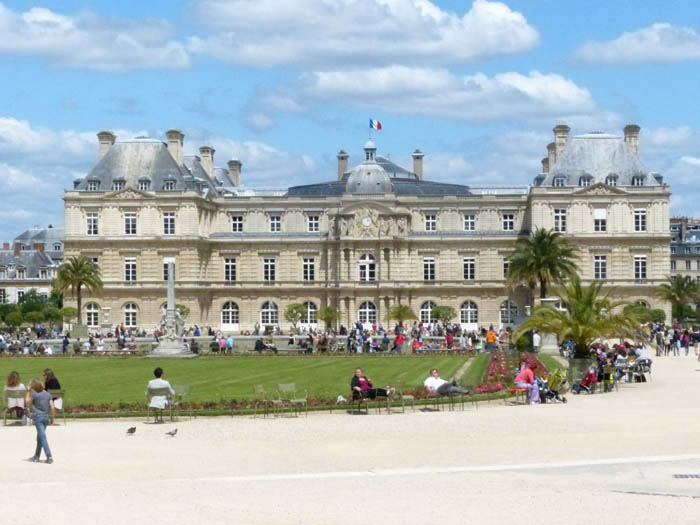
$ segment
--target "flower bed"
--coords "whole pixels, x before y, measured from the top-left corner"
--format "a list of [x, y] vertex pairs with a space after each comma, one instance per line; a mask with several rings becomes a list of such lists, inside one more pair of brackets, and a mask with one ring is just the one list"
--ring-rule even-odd
[[475, 393], [489, 393], [498, 392], [508, 387], [513, 385], [515, 371], [522, 361], [527, 362], [532, 370], [534, 375], [543, 378], [549, 377], [550, 373], [534, 353], [519, 353], [511, 351], [507, 352], [499, 350], [493, 353], [482, 384], [476, 387]]

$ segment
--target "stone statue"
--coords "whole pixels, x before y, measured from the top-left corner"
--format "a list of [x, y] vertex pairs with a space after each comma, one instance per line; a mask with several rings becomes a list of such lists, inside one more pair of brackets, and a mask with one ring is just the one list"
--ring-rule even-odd
[[158, 346], [153, 351], [151, 356], [156, 357], [194, 357], [195, 355], [187, 349], [182, 339], [182, 335], [184, 330], [184, 321], [180, 313], [176, 308], [175, 303], [175, 289], [174, 282], [175, 266], [173, 262], [168, 262], [168, 275], [167, 306], [161, 323], [163, 334]]

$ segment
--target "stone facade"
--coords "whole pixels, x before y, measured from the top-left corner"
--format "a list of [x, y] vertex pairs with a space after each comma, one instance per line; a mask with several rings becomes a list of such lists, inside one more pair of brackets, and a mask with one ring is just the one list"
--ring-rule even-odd
[[671, 247], [671, 263], [670, 270], [671, 275], [686, 275], [695, 280], [700, 280], [700, 220], [690, 218], [680, 217], [678, 218], [672, 218], [670, 226], [672, 238]]
[[[278, 191], [255, 191], [240, 187], [240, 162], [234, 161], [235, 174], [213, 167], [213, 148], [203, 148], [208, 158], [183, 158], [180, 133], [176, 156], [163, 156], [169, 145], [148, 139], [142, 141], [147, 152], [139, 151], [138, 141], [102, 145], [100, 161], [93, 172], [65, 193], [65, 256], [82, 254], [93, 258], [100, 267], [105, 285], [102, 297], [86, 297], [83, 304], [96, 313], [89, 324], [106, 327], [121, 323], [151, 329], [159, 325], [166, 298], [165, 264], [174, 260], [177, 301], [191, 309], [185, 323], [233, 332], [251, 331], [256, 323], [288, 325], [283, 314], [289, 303], [307, 303], [317, 309], [327, 305], [339, 308], [345, 327], [356, 320], [388, 323], [386, 313], [393, 304], [408, 304], [425, 320], [429, 320], [431, 304], [453, 306], [465, 328], [514, 324], [528, 312], [530, 296], [524, 287], [509, 291], [505, 286], [506, 263], [517, 239], [537, 227], [558, 228], [581, 247], [580, 270], [585, 283], [597, 277], [614, 287], [622, 300], [642, 300], [651, 306], [669, 309], [653, 297], [653, 290], [668, 274], [669, 244], [669, 190], [658, 175], [630, 175], [623, 166], [610, 165], [624, 178], [611, 182], [597, 157], [595, 172], [580, 183], [573, 167], [587, 159], [566, 159], [570, 141], [574, 153], [599, 146], [619, 148], [636, 160], [625, 138], [608, 136], [594, 145], [576, 143], [590, 136], [568, 138], [559, 125], [555, 130], [557, 143], [531, 187], [484, 188], [434, 183], [423, 179], [422, 155], [415, 155], [413, 172], [376, 155], [374, 143], [365, 144], [365, 161], [348, 172], [346, 152], [339, 154], [338, 176], [328, 183], [294, 187]], [[565, 183], [552, 181], [557, 172], [557, 155], [567, 170]], [[152, 160], [145, 164], [124, 162], [133, 155]], [[316, 324], [311, 312], [307, 324]]]

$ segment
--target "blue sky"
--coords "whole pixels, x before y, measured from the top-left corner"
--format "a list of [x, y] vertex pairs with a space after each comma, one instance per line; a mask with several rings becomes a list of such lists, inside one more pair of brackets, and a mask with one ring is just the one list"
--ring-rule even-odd
[[661, 172], [672, 188], [673, 215], [698, 215], [696, 179], [700, 169], [700, 117], [696, 108], [700, 94], [700, 2], [685, 0], [669, 2], [542, 0], [479, 1], [447, 0], [210, 0], [91, 3], [69, 0], [42, 3], [0, 1], [0, 183], [0, 239], [9, 240], [32, 225], [63, 224], [62, 191], [90, 170], [96, 159], [96, 132], [107, 128], [123, 139], [145, 134], [160, 139], [172, 127], [183, 130], [188, 153], [207, 143], [216, 148], [215, 163], [223, 166], [233, 156], [243, 161], [243, 183], [250, 187], [275, 187], [334, 178], [336, 152], [342, 148], [351, 154], [350, 164], [359, 163], [369, 117], [381, 120], [384, 129], [375, 136], [380, 152], [410, 167], [410, 152], [419, 147], [425, 154], [425, 172], [428, 179], [469, 184], [528, 184], [539, 171], [554, 124], [567, 123], [575, 134], [598, 130], [620, 134], [626, 123], [641, 125], [640, 152], [649, 170]]

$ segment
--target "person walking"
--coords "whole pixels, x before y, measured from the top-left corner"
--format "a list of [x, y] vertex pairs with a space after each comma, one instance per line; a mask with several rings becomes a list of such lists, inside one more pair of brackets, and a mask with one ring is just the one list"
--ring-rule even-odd
[[39, 380], [33, 379], [29, 385], [29, 390], [26, 395], [25, 400], [25, 404], [27, 408], [31, 408], [31, 414], [32, 420], [37, 432], [36, 447], [34, 455], [28, 459], [32, 462], [39, 462], [42, 448], [46, 457], [46, 464], [53, 464], [53, 459], [46, 435], [46, 428], [49, 423], [49, 416], [53, 421], [55, 409], [54, 403], [49, 393], [45, 390], [43, 385]]

